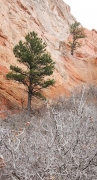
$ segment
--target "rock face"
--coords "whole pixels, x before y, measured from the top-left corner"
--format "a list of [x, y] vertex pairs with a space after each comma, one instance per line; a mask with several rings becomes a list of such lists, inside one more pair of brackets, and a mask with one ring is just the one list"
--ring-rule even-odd
[[1, 24], [0, 29], [0, 98], [0, 113], [2, 117], [6, 111], [8, 114], [8, 110], [12, 109], [16, 111], [20, 108], [26, 105], [26, 99], [27, 95], [23, 86], [11, 81], [6, 81], [5, 75], [8, 71], [11, 64], [17, 64], [16, 60], [13, 53], [13, 47], [21, 40], [23, 41], [26, 34], [31, 31], [36, 31], [38, 34], [48, 45], [47, 50], [51, 53], [52, 57], [56, 63], [56, 69], [53, 75], [56, 81], [55, 86], [51, 88], [44, 91], [44, 92], [49, 99], [57, 98], [57, 97], [65, 95], [69, 93], [70, 89], [82, 83], [97, 83], [97, 34], [96, 30], [88, 31], [90, 30], [85, 29], [87, 36], [88, 37], [82, 40], [82, 47], [75, 52], [74, 57], [70, 56], [70, 51], [68, 47], [69, 30], [69, 26], [75, 21], [75, 18], [71, 15], [69, 6], [61, 0], [11, 0], [0, 0], [0, 20]]

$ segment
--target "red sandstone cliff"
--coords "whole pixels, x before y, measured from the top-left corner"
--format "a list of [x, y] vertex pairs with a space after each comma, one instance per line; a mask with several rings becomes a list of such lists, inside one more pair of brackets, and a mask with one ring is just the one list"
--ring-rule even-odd
[[0, 33], [0, 114], [11, 109], [12, 109], [16, 112], [21, 106], [26, 104], [26, 97], [27, 95], [23, 86], [13, 82], [14, 81], [8, 81], [5, 79], [5, 75], [8, 71], [11, 64], [16, 64], [17, 62], [14, 56], [13, 51], [13, 47], [17, 44], [19, 40], [24, 40], [24, 36], [31, 31], [36, 31], [41, 38], [46, 42], [48, 46], [47, 50], [51, 53], [52, 57], [56, 63], [56, 69], [53, 76], [56, 81], [55, 87], [48, 89], [44, 92], [49, 99], [60, 97], [58, 96], [68, 94], [69, 90], [74, 87], [82, 83], [97, 83], [97, 34], [96, 30], [88, 31], [90, 30], [85, 29], [88, 38], [83, 39], [81, 48], [77, 49], [73, 57], [70, 55], [70, 51], [67, 44], [69, 36], [69, 27], [76, 19], [71, 15], [70, 11], [70, 7], [61, 0], [28, 0], [0, 0]]

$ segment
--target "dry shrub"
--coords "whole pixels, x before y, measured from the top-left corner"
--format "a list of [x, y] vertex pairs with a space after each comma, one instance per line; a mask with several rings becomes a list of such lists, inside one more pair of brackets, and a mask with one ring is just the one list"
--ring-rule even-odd
[[30, 117], [26, 114], [16, 115], [18, 116], [13, 116], [0, 123], [1, 123], [0, 134], [0, 152], [3, 156], [6, 164], [6, 167], [0, 170], [0, 176], [1, 180], [7, 179], [32, 180], [51, 180], [49, 179], [58, 180], [93, 180], [97, 178], [97, 108], [96, 103], [94, 103], [93, 99], [97, 99], [96, 87], [92, 87], [88, 88], [84, 87], [77, 93], [73, 92], [71, 97], [69, 99], [65, 98], [61, 98], [56, 105], [50, 107], [42, 110], [38, 112]]

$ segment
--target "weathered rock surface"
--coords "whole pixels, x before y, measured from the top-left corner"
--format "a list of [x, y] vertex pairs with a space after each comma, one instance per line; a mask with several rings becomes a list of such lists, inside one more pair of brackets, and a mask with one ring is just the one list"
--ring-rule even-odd
[[48, 46], [47, 50], [51, 53], [52, 57], [56, 63], [56, 69], [53, 75], [56, 81], [55, 86], [48, 89], [44, 91], [48, 98], [52, 99], [61, 96], [65, 95], [69, 93], [70, 89], [82, 83], [97, 83], [97, 31], [95, 30], [90, 31], [85, 28], [86, 35], [87, 33], [87, 38], [83, 39], [81, 48], [77, 49], [73, 58], [70, 54], [70, 51], [68, 45], [69, 32], [69, 28], [70, 24], [74, 22], [75, 18], [71, 15], [70, 11], [70, 7], [61, 0], [28, 0], [0, 0], [0, 20], [1, 24], [0, 29], [0, 109], [1, 117], [6, 110], [8, 113], [8, 109], [12, 109], [16, 110], [26, 104], [26, 97], [27, 95], [23, 86], [11, 81], [6, 81], [5, 75], [8, 71], [11, 64], [17, 64], [16, 60], [13, 53], [13, 47], [17, 44], [19, 40], [24, 40], [24, 36], [31, 31], [36, 31], [41, 38], [46, 42]]

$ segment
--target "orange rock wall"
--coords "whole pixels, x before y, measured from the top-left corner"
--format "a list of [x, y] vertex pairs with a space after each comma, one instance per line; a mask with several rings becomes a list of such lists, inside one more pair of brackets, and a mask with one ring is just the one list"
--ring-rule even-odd
[[68, 95], [70, 90], [74, 87], [78, 86], [79, 84], [86, 83], [97, 83], [97, 34], [96, 30], [88, 31], [90, 30], [85, 29], [86, 35], [87, 33], [87, 38], [81, 40], [82, 46], [75, 51], [74, 56], [70, 56], [70, 50], [68, 46], [69, 31], [69, 27], [76, 19], [71, 15], [70, 11], [70, 7], [61, 0], [32, 0], [0, 0], [0, 20], [1, 24], [0, 29], [0, 109], [1, 117], [5, 110], [8, 114], [8, 110], [12, 109], [16, 111], [24, 105], [26, 107], [27, 95], [25, 89], [22, 85], [18, 85], [18, 83], [6, 80], [5, 75], [9, 70], [10, 64], [18, 64], [14, 56], [13, 51], [13, 47], [21, 40], [23, 41], [26, 34], [31, 31], [36, 31], [41, 38], [48, 44], [47, 51], [51, 53], [52, 57], [56, 63], [56, 68], [53, 77], [56, 81], [56, 84], [52, 87], [44, 91], [48, 99], [54, 99], [60, 96]]

